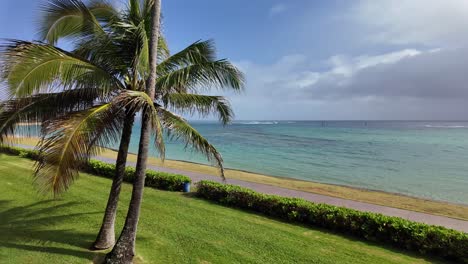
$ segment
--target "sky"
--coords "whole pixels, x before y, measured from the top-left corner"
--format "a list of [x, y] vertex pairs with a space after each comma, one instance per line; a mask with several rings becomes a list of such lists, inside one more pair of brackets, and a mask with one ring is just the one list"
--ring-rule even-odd
[[[229, 97], [238, 120], [468, 120], [468, 33], [468, 1], [464, 0], [304, 0], [244, 0], [230, 1], [208, 0], [189, 1], [185, 0], [162, 0], [163, 30], [172, 52], [177, 51], [198, 40], [214, 39], [219, 58], [227, 58], [242, 70], [246, 77], [245, 91], [238, 94], [221, 91], [212, 92]], [[32, 40], [37, 38], [35, 22], [39, 19], [40, 0], [1, 0], [0, 5], [0, 38], [14, 38]], [[123, 6], [123, 0], [114, 0], [116, 5]]]

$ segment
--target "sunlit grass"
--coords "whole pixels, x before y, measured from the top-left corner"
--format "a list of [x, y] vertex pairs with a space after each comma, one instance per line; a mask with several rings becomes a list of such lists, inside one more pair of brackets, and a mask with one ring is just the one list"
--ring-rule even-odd
[[[224, 207], [180, 193], [167, 192], [146, 188], [137, 242], [137, 263], [425, 263], [429, 261], [414, 255], [322, 231], [285, 223], [254, 214]], [[0, 263], [90, 263], [94, 259], [100, 259], [104, 253], [89, 252], [86, 248], [90, 245], [98, 231], [111, 181], [107, 179], [83, 174], [70, 191], [57, 200], [51, 200], [37, 194], [31, 182], [32, 162], [28, 160], [0, 154]], [[121, 229], [129, 199], [131, 186], [125, 183], [118, 214], [117, 231]]]

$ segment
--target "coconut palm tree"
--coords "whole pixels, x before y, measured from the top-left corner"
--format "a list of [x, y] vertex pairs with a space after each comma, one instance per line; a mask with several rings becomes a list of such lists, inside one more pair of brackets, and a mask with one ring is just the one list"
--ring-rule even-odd
[[[121, 23], [125, 28], [130, 29], [135, 25], [141, 25], [145, 26], [144, 19], [141, 15], [140, 1], [129, 1], [127, 10], [124, 14], [120, 14], [110, 5], [103, 1], [95, 1], [86, 5], [80, 1], [51, 1], [44, 9], [44, 14], [42, 24], [42, 38], [50, 43], [55, 43], [62, 38], [86, 38], [90, 36], [100, 38], [106, 40], [104, 43], [100, 42], [96, 43], [95, 39], [81, 44], [79, 53], [94, 54], [93, 56], [112, 56], [115, 54], [108, 54], [107, 50], [109, 37], [102, 33], [109, 29], [116, 30], [115, 23]], [[101, 228], [96, 239], [91, 248], [94, 249], [105, 249], [113, 246], [115, 241], [115, 236], [114, 225], [121, 184], [123, 180], [128, 149], [130, 141], [134, 119], [134, 113], [128, 112], [124, 121], [118, 154], [116, 162], [116, 172], [110, 192]], [[128, 39], [122, 42], [123, 38], [114, 44], [120, 45], [120, 52], [124, 51], [125, 46], [136, 44], [137, 49], [134, 51], [141, 53], [139, 60], [140, 60], [143, 68], [146, 63], [146, 56], [148, 51], [146, 43], [138, 43], [138, 38], [134, 39]], [[163, 39], [161, 43], [160, 55], [164, 58], [167, 53], [167, 48]], [[125, 30], [118, 30], [117, 35], [121, 37], [129, 33]], [[144, 35], [144, 30], [137, 30], [136, 33], [141, 35], [143, 41], [148, 37]], [[129, 63], [133, 58], [133, 53], [126, 54]], [[148, 1], [144, 3], [145, 10], [150, 7], [151, 2]], [[101, 46], [103, 47], [96, 53], [95, 48]], [[133, 71], [135, 75], [138, 71]]]
[[[95, 1], [88, 5], [85, 5], [79, 1], [51, 1], [44, 8], [44, 14], [42, 22], [41, 37], [44, 41], [54, 45], [60, 38], [81, 38], [92, 35], [101, 37], [105, 31], [106, 25], [111, 23], [115, 19], [119, 22], [118, 12], [110, 5], [102, 1], [101, 2]], [[116, 172], [110, 192], [102, 227], [94, 244], [93, 248], [101, 249], [111, 247], [114, 243], [114, 222], [118, 200], [126, 162], [128, 147], [130, 140], [134, 115], [127, 112], [123, 125], [122, 134], [116, 162]], [[70, 89], [67, 93], [61, 94], [53, 94], [51, 99], [40, 106], [37, 101], [34, 108], [31, 106], [24, 110], [34, 113], [40, 110], [44, 113], [43, 105], [53, 106], [64, 101], [67, 102], [72, 99], [71, 105], [67, 105], [68, 109], [79, 110], [76, 105], [80, 105], [85, 109], [92, 106], [97, 97], [93, 95], [86, 97], [87, 94], [77, 94], [76, 90]], [[14, 119], [13, 122], [4, 122], [2, 131], [5, 132], [8, 127], [12, 128], [14, 124]], [[9, 102], [9, 111], [5, 112], [4, 117], [8, 117], [8, 112], [15, 112], [15, 105]], [[50, 115], [60, 113], [60, 109], [50, 108], [51, 112], [46, 114], [48, 119]], [[46, 99], [47, 95], [41, 94], [41, 101]], [[86, 93], [93, 93], [97, 90], [88, 89]], [[109, 56], [112, 54], [101, 54], [101, 56]], [[22, 104], [16, 104], [16, 110]], [[132, 54], [130, 53], [126, 55], [131, 58]], [[161, 52], [164, 50], [164, 43], [162, 46]], [[21, 101], [26, 103], [28, 99]], [[85, 49], [87, 47], [82, 47], [81, 50]], [[100, 20], [100, 24], [95, 22]], [[126, 51], [126, 49], [121, 49], [121, 51]], [[64, 100], [65, 95], [68, 100]], [[83, 101], [87, 104], [82, 105]]]
[[[123, 229], [117, 242], [111, 252], [106, 255], [105, 263], [132, 263], [135, 252], [135, 243], [142, 199], [145, 182], [148, 153], [151, 129], [156, 127], [151, 125], [159, 126], [158, 121], [152, 122], [151, 115], [151, 109], [145, 108], [142, 114], [142, 119], [141, 132], [135, 174], [135, 180], [133, 184], [132, 193], [125, 223]], [[161, 0], [155, 0], [151, 9], [151, 36], [149, 46], [149, 76], [146, 85], [146, 91], [149, 100], [153, 101], [155, 99], [156, 73], [158, 41], [160, 32], [160, 24]], [[161, 134], [157, 139], [161, 140]]]
[[164, 41], [159, 41], [157, 91], [154, 101], [144, 91], [149, 70], [149, 31], [151, 18], [149, 11], [153, 1], [130, 1], [126, 12], [120, 14], [104, 2], [95, 1], [89, 7], [76, 0], [60, 1], [50, 1], [44, 21], [43, 39], [52, 44], [61, 38], [72, 39], [75, 47], [71, 53], [48, 44], [19, 41], [8, 41], [2, 48], [3, 77], [8, 83], [10, 99], [2, 103], [3, 111], [0, 115], [0, 142], [13, 132], [19, 122], [42, 122], [43, 137], [38, 147], [43, 155], [36, 168], [36, 180], [47, 190], [52, 188], [56, 194], [67, 189], [76, 177], [78, 167], [92, 155], [98, 154], [102, 147], [121, 138], [117, 164], [117, 172], [113, 182], [101, 230], [95, 244], [99, 248], [111, 247], [114, 241], [114, 230], [113, 226], [122, 177], [135, 113], [144, 111], [151, 121], [156, 144], [163, 159], [164, 145], [161, 136], [163, 129], [184, 140], [220, 166], [222, 174], [222, 159], [218, 152], [184, 120], [169, 110], [189, 113], [198, 112], [205, 115], [215, 112], [223, 123], [229, 122], [233, 113], [224, 98], [215, 96], [204, 96], [199, 94], [201, 88], [224, 87], [239, 90], [242, 86], [242, 74], [226, 60], [215, 60], [214, 49], [211, 42], [197, 42], [169, 58]]

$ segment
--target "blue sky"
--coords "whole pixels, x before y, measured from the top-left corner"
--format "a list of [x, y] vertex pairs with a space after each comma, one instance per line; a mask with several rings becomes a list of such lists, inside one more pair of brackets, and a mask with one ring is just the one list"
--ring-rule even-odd
[[[467, 58], [468, 1], [462, 0], [354, 0], [325, 0], [319, 1], [299, 0], [289, 1], [279, 0], [233, 1], [203, 0], [197, 1], [163, 0], [164, 32], [172, 50], [176, 51], [199, 39], [214, 39], [217, 45], [219, 58], [229, 58], [245, 72], [247, 79], [246, 92], [237, 95], [225, 94], [232, 102], [237, 119], [404, 119], [467, 119], [468, 76], [465, 72]], [[39, 1], [23, 0], [1, 0], [0, 5], [0, 38], [35, 39], [35, 22], [38, 18]], [[115, 4], [122, 4], [121, 0], [115, 0]]]

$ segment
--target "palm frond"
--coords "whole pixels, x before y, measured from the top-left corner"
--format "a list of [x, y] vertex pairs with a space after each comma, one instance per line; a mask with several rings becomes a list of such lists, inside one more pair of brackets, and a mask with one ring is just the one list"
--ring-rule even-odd
[[157, 149], [161, 159], [163, 162], [165, 159], [165, 145], [163, 135], [163, 125], [156, 109], [152, 109], [151, 112], [150, 121], [151, 119], [152, 132], [154, 139], [156, 149]]
[[[136, 26], [132, 24], [119, 23], [112, 26], [114, 32], [103, 36], [96, 36], [82, 39], [76, 43], [73, 53], [90, 61], [98, 66], [102, 65], [110, 70], [113, 69], [115, 73], [121, 76], [128, 75], [133, 75], [133, 71], [136, 70], [140, 79], [144, 79], [148, 70], [149, 64], [149, 49], [147, 35], [142, 24]], [[158, 48], [158, 58], [161, 60], [168, 57], [169, 52], [164, 38], [160, 37], [159, 41], [161, 48]]]
[[194, 94], [176, 93], [169, 93], [163, 100], [166, 108], [170, 108], [174, 111], [192, 115], [197, 113], [204, 117], [213, 114], [217, 115], [220, 121], [224, 124], [228, 124], [233, 118], [234, 114], [230, 105], [226, 98], [219, 96], [211, 96]]
[[160, 35], [158, 39], [158, 61], [160, 62], [165, 60], [170, 56], [170, 52], [169, 47], [167, 43], [165, 38], [161, 32]]
[[[144, 80], [147, 78], [149, 69], [149, 33], [145, 30], [146, 25], [142, 22], [136, 25], [131, 23], [119, 23], [113, 26], [113, 29], [117, 32], [116, 36], [111, 37], [115, 39], [114, 44], [117, 48], [118, 53], [116, 56], [123, 58], [126, 63], [126, 66], [136, 70], [139, 76], [139, 78]], [[169, 52], [166, 41], [162, 36], [158, 40], [158, 59], [159, 61], [163, 60], [169, 56]]]
[[224, 59], [220, 60], [216, 60], [216, 53], [213, 40], [199, 41], [192, 44], [183, 50], [169, 57], [161, 62], [158, 66], [157, 70], [158, 74], [157, 87], [160, 93], [164, 93], [168, 91], [186, 92], [190, 90], [194, 91], [200, 89], [220, 88], [231, 89], [235, 91], [240, 91], [244, 85], [244, 78], [243, 73], [239, 70], [231, 63]]
[[25, 98], [19, 98], [3, 101], [0, 105], [0, 143], [9, 143], [4, 141], [14, 135], [28, 135], [29, 131], [24, 129], [20, 130], [16, 129], [19, 123], [42, 123], [48, 120], [66, 115], [71, 112], [84, 110], [92, 107], [96, 100], [100, 99], [100, 93], [95, 89], [78, 89], [57, 93], [41, 94]]
[[149, 69], [149, 41], [148, 36], [143, 23], [140, 23], [135, 32], [136, 36], [134, 39], [136, 40], [135, 46], [136, 48], [135, 56], [135, 60], [133, 64], [134, 69], [139, 73], [141, 79], [146, 80], [148, 75]]
[[105, 34], [105, 30], [101, 24], [112, 20], [118, 18], [118, 13], [113, 6], [105, 1], [94, 0], [88, 6], [80, 0], [50, 0], [47, 4], [42, 7], [43, 15], [40, 25], [40, 35], [41, 39], [51, 44], [55, 44], [60, 38], [67, 38], [77, 37], [79, 38], [94, 34]]
[[212, 145], [195, 129], [182, 118], [174, 114], [169, 111], [162, 108], [157, 108], [161, 116], [161, 120], [163, 125], [168, 131], [169, 136], [173, 139], [181, 139], [185, 141], [186, 147], [190, 146], [197, 151], [205, 155], [209, 162], [213, 162], [219, 167], [220, 171], [220, 176], [225, 180], [223, 161], [221, 154], [217, 150], [213, 145]]
[[[150, 24], [149, 20], [150, 21], [151, 20], [152, 12], [151, 13], [152, 9], [151, 9], [153, 6], [155, 1], [153, 0], [145, 0], [143, 1], [142, 12], [142, 17], [145, 18], [148, 23], [146, 24]], [[150, 31], [150, 27], [148, 27], [149, 32]]]
[[78, 175], [78, 171], [83, 164], [88, 161], [91, 156], [96, 155], [102, 150], [102, 147], [119, 140], [119, 135], [125, 114], [121, 109], [109, 103], [100, 105], [87, 110], [73, 113], [58, 119], [52, 120], [45, 125], [42, 132], [44, 136], [38, 145], [40, 156], [35, 168], [35, 181], [43, 193], [52, 190], [53, 194], [57, 195], [69, 188]]
[[75, 55], [50, 45], [16, 40], [10, 40], [3, 46], [0, 54], [3, 73], [3, 77], [8, 84], [10, 97], [20, 97], [29, 96], [41, 91], [44, 92], [49, 92], [58, 86], [65, 90], [80, 88], [95, 88], [101, 90], [103, 94], [115, 89], [122, 89], [123, 86], [120, 81], [111, 74], [108, 69], [102, 68], [86, 60]]
[[120, 15], [120, 13], [114, 5], [113, 5], [111, 0], [91, 0], [89, 4], [88, 3], [88, 8], [90, 11], [99, 22], [106, 25], [110, 23], [115, 23], [120, 21], [121, 20]]
[[173, 92], [186, 93], [190, 91], [194, 92], [198, 92], [201, 90], [209, 90], [210, 88], [227, 89], [231, 89], [235, 91], [239, 91], [243, 89], [244, 83], [244, 78], [242, 73], [236, 67], [226, 60], [217, 60], [219, 61], [207, 62], [200, 62], [176, 70], [165, 74], [160, 74], [157, 80], [157, 92], [163, 94], [169, 92]]
[[169, 57], [165, 60], [159, 63], [157, 67], [157, 72], [160, 74], [165, 74], [189, 65], [205, 62], [214, 61], [216, 58], [216, 51], [212, 39], [207, 41], [198, 41], [193, 43], [186, 48], [173, 55]]
[[[16, 109], [12, 110], [10, 105], [8, 107], [7, 103], [3, 102], [0, 106], [0, 145], [12, 143], [11, 140], [15, 134], [16, 127], [22, 122], [27, 122], [32, 123], [37, 119], [37, 115], [29, 116], [21, 113], [28, 111], [28, 108], [32, 107], [32, 103], [24, 105], [17, 105]], [[23, 135], [30, 136], [30, 132], [29, 128], [25, 130], [21, 130], [19, 134]]]
[[131, 113], [141, 112], [150, 118], [151, 122], [154, 139], [155, 146], [159, 153], [161, 159], [164, 160], [165, 158], [165, 146], [163, 138], [163, 126], [160, 119], [158, 110], [149, 96], [145, 92], [137, 91], [125, 91], [118, 95], [113, 101], [114, 104], [118, 105], [122, 108], [124, 108]]
[[[147, 38], [150, 39], [151, 37], [152, 27], [151, 29], [152, 23], [152, 8], [155, 3], [155, 0], [142, 0], [142, 18], [144, 22], [145, 27], [145, 31], [148, 33]], [[158, 45], [158, 62], [162, 61], [168, 57], [169, 57], [168, 47], [165, 42], [163, 43], [159, 38]], [[159, 36], [163, 36], [163, 30], [164, 26], [163, 24], [164, 16], [161, 12], [160, 17], [160, 27]], [[165, 53], [167, 56], [160, 58], [159, 55]], [[161, 53], [160, 49], [162, 49], [163, 52]]]
[[128, 9], [126, 13], [129, 21], [136, 25], [140, 24], [142, 21], [141, 7], [140, 5], [141, 1], [139, 0], [129, 0], [129, 4]]
[[134, 54], [130, 54], [130, 50], [127, 46], [123, 46], [121, 42], [117, 39], [113, 39], [110, 34], [105, 36], [99, 36], [86, 38], [75, 43], [75, 48], [72, 52], [74, 55], [82, 58], [90, 62], [99, 67], [105, 68], [111, 75], [121, 78], [128, 74], [128, 67], [134, 58]]

